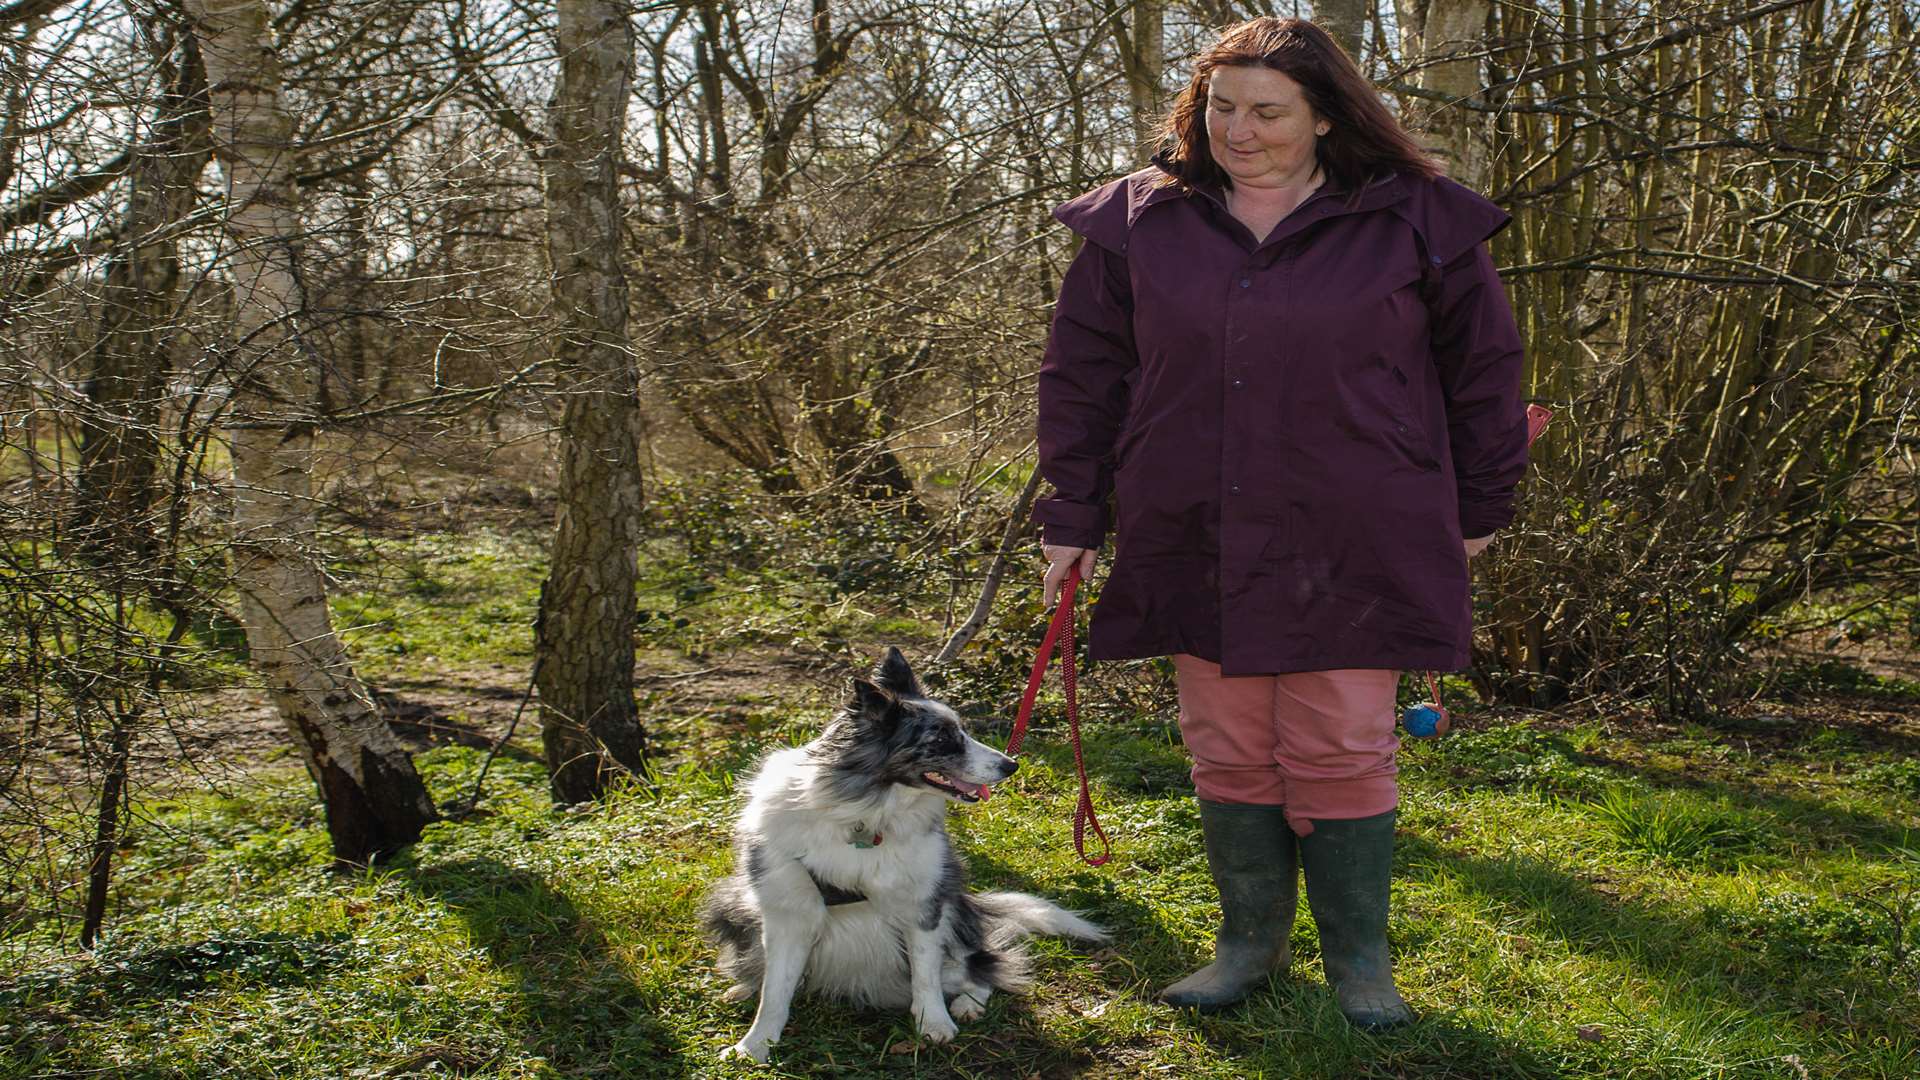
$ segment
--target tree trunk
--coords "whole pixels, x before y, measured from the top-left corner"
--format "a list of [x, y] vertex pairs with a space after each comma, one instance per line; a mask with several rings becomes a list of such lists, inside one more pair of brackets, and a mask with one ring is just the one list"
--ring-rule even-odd
[[106, 764], [96, 818], [96, 828], [88, 874], [88, 885], [79, 944], [87, 950], [94, 947], [104, 922], [111, 875], [112, 858], [119, 835], [119, 812], [127, 778], [134, 723], [137, 719], [116, 708], [113, 713], [108, 742]]
[[176, 311], [179, 268], [177, 239], [171, 231], [193, 209], [196, 182], [210, 155], [205, 78], [197, 48], [183, 26], [178, 67], [149, 135], [136, 150], [128, 171], [130, 186], [126, 216], [106, 277], [100, 335], [92, 352], [92, 370], [85, 386], [89, 409], [83, 413], [74, 530], [91, 551], [119, 559], [141, 559], [152, 551], [158, 531], [146, 518], [151, 509], [160, 454], [161, 403], [172, 366], [168, 347]]
[[1143, 159], [1153, 153], [1158, 137], [1162, 107], [1161, 78], [1165, 68], [1164, 39], [1165, 0], [1131, 0], [1125, 8], [1131, 15], [1131, 26], [1123, 18], [1122, 9], [1116, 8], [1112, 15], [1112, 29], [1128, 87], [1136, 153]]
[[263, 0], [187, 0], [209, 85], [214, 152], [225, 170], [228, 206], [224, 224], [234, 290], [230, 374], [234, 389], [231, 445], [235, 482], [234, 571], [250, 653], [322, 794], [334, 854], [338, 864], [367, 864], [412, 842], [437, 814], [408, 754], [389, 730], [330, 624], [324, 576], [315, 558], [312, 461], [317, 366], [295, 343], [288, 326], [303, 305], [295, 272], [300, 225], [298, 188], [294, 184], [293, 122], [280, 100], [280, 64], [271, 47], [269, 12]]
[[627, 287], [620, 260], [620, 222], [616, 166], [628, 101], [635, 40], [623, 6], [603, 0], [562, 0], [558, 6], [558, 48], [561, 64], [551, 109], [553, 132], [542, 158], [554, 321], [553, 349], [564, 394], [558, 519], [549, 575], [542, 588], [536, 642], [543, 739], [553, 799], [565, 804], [599, 796], [611, 775], [622, 770], [645, 775], [645, 738], [633, 697], [633, 640], [637, 551], [634, 529], [643, 501], [637, 442], [637, 379], [627, 328]]
[[1402, 60], [1418, 66], [1414, 81], [1420, 87], [1448, 95], [1449, 101], [1424, 103], [1412, 128], [1423, 145], [1447, 161], [1450, 176], [1471, 188], [1484, 189], [1489, 166], [1483, 113], [1450, 102], [1479, 103], [1485, 86], [1482, 75], [1490, 2], [1479, 0], [1400, 0]]
[[1374, 0], [1317, 0], [1312, 6], [1314, 22], [1328, 32], [1357, 65], [1361, 65], [1366, 25]]

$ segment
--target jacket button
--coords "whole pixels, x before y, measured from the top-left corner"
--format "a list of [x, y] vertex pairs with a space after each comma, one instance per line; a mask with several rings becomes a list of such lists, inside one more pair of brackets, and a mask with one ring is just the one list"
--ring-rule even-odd
[[1237, 379], [1232, 380], [1232, 386], [1238, 388], [1243, 386], [1243, 380]]
[[1250, 287], [1250, 279], [1242, 278], [1239, 282], [1240, 288], [1246, 288]]
[[1230, 486], [1230, 493], [1237, 494], [1241, 491], [1239, 485], [1235, 484]]
[[1396, 428], [1398, 431], [1403, 433], [1407, 431], [1406, 425], [1402, 424], [1396, 424]]

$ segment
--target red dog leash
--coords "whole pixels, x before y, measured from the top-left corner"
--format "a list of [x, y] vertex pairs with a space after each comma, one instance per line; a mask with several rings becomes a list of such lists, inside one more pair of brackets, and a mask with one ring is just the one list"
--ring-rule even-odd
[[[1016, 756], [1026, 733], [1037, 696], [1056, 643], [1061, 646], [1061, 665], [1071, 742], [1079, 783], [1079, 793], [1073, 821], [1075, 850], [1086, 865], [1099, 866], [1111, 860], [1111, 846], [1094, 813], [1084, 761], [1078, 717], [1074, 603], [1075, 592], [1080, 579], [1079, 562], [1077, 558], [1069, 570], [1052, 620], [1045, 634], [1034, 663], [1005, 752], [1010, 756]], [[1085, 835], [1089, 825], [1104, 847], [1099, 857], [1088, 857], [1085, 846]]]
[[[1099, 866], [1111, 860], [1111, 846], [1094, 813], [1086, 771], [1078, 721], [1076, 652], [1074, 625], [1074, 597], [1081, 577], [1078, 558], [1070, 566], [1055, 612], [1036, 656], [1005, 752], [1015, 757], [1024, 738], [1045, 672], [1056, 645], [1062, 645], [1061, 662], [1070, 735], [1079, 783], [1079, 794], [1073, 822], [1076, 854], [1089, 866]], [[1433, 671], [1425, 673], [1433, 699], [1409, 709], [1408, 726], [1411, 732], [1417, 725], [1427, 730], [1414, 733], [1429, 736], [1446, 733], [1450, 720], [1441, 704], [1439, 687]], [[1526, 410], [1528, 446], [1533, 443], [1552, 416], [1552, 411], [1530, 403]], [[1089, 825], [1103, 845], [1103, 853], [1096, 858], [1087, 856], [1084, 836]]]

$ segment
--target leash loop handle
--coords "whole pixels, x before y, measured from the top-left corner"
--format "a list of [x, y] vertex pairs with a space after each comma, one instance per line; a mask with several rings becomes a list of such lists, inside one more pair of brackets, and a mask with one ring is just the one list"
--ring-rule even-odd
[[[1061, 669], [1066, 698], [1066, 709], [1079, 786], [1078, 799], [1073, 820], [1075, 851], [1088, 866], [1101, 866], [1111, 859], [1111, 845], [1094, 812], [1084, 759], [1077, 704], [1077, 669], [1075, 637], [1074, 599], [1081, 577], [1077, 558], [1070, 567], [1053, 616], [1034, 661], [1005, 752], [1010, 756], [1016, 756], [1025, 736], [1045, 673], [1056, 646], [1061, 646]], [[1089, 828], [1102, 844], [1103, 852], [1097, 856], [1089, 856], [1086, 849], [1086, 834]]]

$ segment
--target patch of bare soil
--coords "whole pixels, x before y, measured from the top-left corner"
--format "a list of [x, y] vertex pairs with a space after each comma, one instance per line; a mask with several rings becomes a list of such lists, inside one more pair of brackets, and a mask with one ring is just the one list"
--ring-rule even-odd
[[[722, 756], [730, 744], [799, 718], [823, 720], [861, 663], [845, 658], [800, 655], [773, 649], [746, 650], [694, 659], [663, 651], [641, 653], [636, 673], [636, 690], [656, 761], [665, 766]], [[257, 688], [234, 688], [201, 696], [190, 709], [145, 732], [135, 749], [135, 783], [149, 792], [177, 787], [216, 787], [260, 769], [297, 763], [297, 754], [266, 694]], [[391, 678], [376, 685], [377, 699], [397, 734], [416, 751], [449, 744], [488, 749], [505, 736], [528, 692], [526, 667], [499, 663], [447, 668], [429, 677]], [[1920, 755], [1920, 699], [1824, 688], [1719, 705], [1716, 722], [1751, 755], [1792, 748], [1819, 729], [1853, 734], [1862, 744], [1897, 754]], [[1803, 645], [1775, 650], [1769, 661], [1841, 660], [1878, 675], [1920, 678], [1920, 655], [1869, 643], [1827, 653]], [[1535, 719], [1549, 726], [1582, 724], [1598, 719], [1654, 737], [1680, 731], [1645, 704], [1596, 703]], [[537, 702], [529, 702], [507, 754], [533, 757], [538, 755]], [[79, 787], [88, 784], [77, 743], [50, 748], [55, 758], [67, 757], [62, 779]], [[1489, 720], [1505, 711], [1489, 707]]]
[[1920, 649], [1905, 647], [1879, 638], [1857, 641], [1822, 631], [1820, 635], [1807, 635], [1770, 646], [1756, 654], [1763, 658], [1788, 663], [1819, 663], [1829, 661], [1845, 663], [1881, 678], [1897, 678], [1920, 683]]
[[[636, 671], [636, 688], [655, 751], [664, 762], [710, 750], [709, 742], [739, 735], [760, 711], [816, 699], [828, 683], [836, 682], [806, 659], [769, 653], [743, 653], [697, 661], [665, 656], [645, 656]], [[261, 769], [297, 763], [297, 752], [266, 692], [256, 687], [234, 687], [198, 695], [176, 715], [146, 731], [136, 744], [132, 766], [136, 788], [146, 791], [223, 785]], [[529, 670], [524, 666], [488, 664], [447, 668], [429, 677], [390, 678], [375, 685], [375, 698], [396, 734], [415, 751], [454, 744], [488, 750], [506, 735], [524, 701], [527, 707], [506, 755], [538, 756], [537, 701], [527, 701]], [[89, 784], [77, 739], [48, 748], [60, 782], [78, 787]]]

